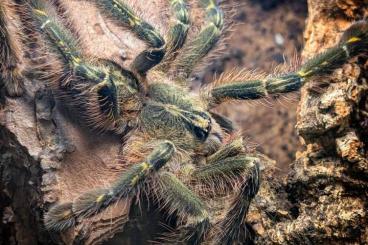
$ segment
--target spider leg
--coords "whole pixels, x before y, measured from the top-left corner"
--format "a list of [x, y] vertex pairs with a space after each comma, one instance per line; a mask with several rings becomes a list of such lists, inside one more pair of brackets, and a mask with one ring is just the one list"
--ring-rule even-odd
[[162, 172], [158, 179], [158, 185], [154, 187], [154, 192], [158, 200], [168, 212], [170, 214], [176, 214], [179, 218], [179, 222], [185, 224], [177, 228], [178, 233], [172, 237], [168, 236], [167, 239], [175, 244], [181, 243], [193, 245], [201, 244], [210, 226], [208, 213], [204, 204], [200, 198], [196, 195], [178, 179], [173, 174], [166, 172]]
[[232, 190], [234, 184], [237, 184], [239, 181], [239, 176], [241, 177], [246, 170], [251, 168], [255, 165], [254, 162], [258, 161], [258, 158], [246, 155], [242, 140], [243, 139], [239, 138], [222, 147], [217, 151], [211, 155], [207, 157], [205, 165], [199, 167], [193, 172], [192, 176], [194, 181], [197, 182], [203, 186], [205, 191], [210, 191], [210, 194], [215, 194], [219, 192], [226, 194], [227, 192]]
[[172, 11], [175, 17], [172, 21], [171, 19], [171, 24], [168, 33], [166, 48], [166, 53], [164, 58], [161, 64], [158, 69], [163, 71], [167, 70], [171, 63], [177, 56], [177, 52], [185, 43], [189, 27], [189, 15], [186, 0], [169, 0]]
[[223, 220], [219, 222], [219, 227], [221, 231], [215, 236], [214, 240], [219, 244], [224, 244], [229, 245], [233, 244], [237, 242], [243, 242], [251, 238], [251, 236], [245, 224], [246, 217], [250, 206], [251, 201], [255, 196], [259, 190], [260, 182], [260, 178], [259, 167], [256, 162], [248, 174], [249, 178], [244, 181], [240, 187], [239, 192], [236, 197], [232, 200], [231, 205]]
[[186, 39], [187, 34], [189, 26], [189, 15], [187, 7], [187, 4], [185, 0], [169, 0], [170, 4], [175, 16], [175, 20], [173, 20], [174, 23], [170, 26], [169, 35], [168, 33], [167, 51], [169, 54], [176, 51], [182, 47]]
[[286, 74], [279, 77], [275, 77], [248, 81], [231, 81], [228, 83], [217, 85], [210, 90], [209, 101], [210, 106], [214, 106], [230, 99], [241, 100], [256, 99], [265, 97], [271, 94], [286, 93], [299, 90], [308, 79], [314, 76], [329, 74], [336, 68], [340, 67], [350, 59], [368, 50], [368, 22], [364, 21], [360, 21], [355, 23], [345, 31], [339, 43], [335, 46], [320, 54], [306, 62], [300, 69], [295, 72]]
[[118, 24], [122, 25], [128, 28], [137, 35], [137, 37], [146, 42], [149, 46], [149, 48], [140, 53], [135, 59], [132, 64], [132, 70], [137, 72], [138, 74], [145, 75], [147, 72], [149, 70], [161, 62], [165, 54], [165, 41], [157, 30], [150, 24], [141, 18], [122, 0], [89, 0], [92, 2], [100, 9], [105, 16], [113, 20]]
[[67, 69], [78, 77], [87, 79], [97, 83], [107, 75], [104, 70], [99, 69], [95, 66], [89, 65], [79, 51], [77, 42], [70, 31], [67, 30], [60, 22], [51, 6], [44, 1], [40, 0], [31, 0], [30, 3], [31, 13], [35, 28], [37, 28], [37, 32], [47, 39], [48, 50], [52, 54], [56, 54], [58, 59], [63, 62]]
[[232, 201], [230, 208], [223, 219], [219, 223], [213, 239], [216, 243], [230, 245], [250, 236], [246, 229], [244, 231], [246, 216], [252, 199], [254, 198], [258, 191], [260, 183], [259, 168], [258, 164], [259, 160], [258, 158], [245, 155], [241, 138], [226, 145], [207, 159], [207, 164], [197, 169], [193, 172], [193, 179], [201, 185], [204, 185], [209, 192], [215, 194], [221, 192], [225, 194], [233, 190], [234, 186], [241, 182], [239, 192]]
[[[121, 110], [120, 106], [122, 98], [130, 98], [137, 94], [139, 89], [138, 81], [131, 72], [127, 71], [110, 61], [97, 61], [91, 62], [80, 53], [76, 39], [69, 30], [62, 25], [51, 5], [41, 0], [31, 0], [29, 4], [30, 9], [28, 14], [34, 22], [33, 27], [42, 37], [46, 39], [45, 45], [47, 50], [45, 53], [55, 58], [63, 64], [61, 70], [54, 72], [50, 72], [50, 65], [46, 61], [44, 65], [39, 68], [44, 75], [45, 80], [50, 80], [51, 87], [62, 94], [68, 96], [68, 102], [79, 109], [83, 118], [92, 126], [96, 128], [123, 131], [125, 126], [120, 117]], [[50, 78], [47, 78], [51, 75], [57, 73]]]
[[210, 112], [212, 117], [220, 126], [225, 132], [230, 133], [234, 132], [235, 130], [235, 126], [232, 121], [228, 118], [222, 115], [218, 114], [214, 112]]
[[143, 186], [146, 180], [164, 166], [172, 157], [175, 151], [174, 145], [168, 141], [164, 141], [157, 146], [148, 156], [144, 162], [134, 165], [120, 176], [109, 188], [92, 190], [81, 195], [72, 202], [59, 204], [51, 208], [45, 216], [45, 226], [50, 231], [61, 232], [73, 226], [81, 219], [90, 217], [102, 211], [112, 204], [123, 198], [135, 196]]
[[217, 4], [217, 0], [200, 0], [199, 2], [201, 7], [205, 10], [206, 13], [207, 23], [202, 29], [198, 35], [191, 41], [185, 44], [181, 52], [178, 56], [174, 66], [175, 73], [177, 73], [181, 79], [186, 79], [190, 75], [194, 68], [203, 57], [209, 53], [209, 52], [215, 45], [221, 37], [222, 29], [224, 24], [223, 17], [223, 13]]
[[20, 96], [23, 92], [23, 78], [21, 74], [20, 65], [20, 51], [18, 45], [17, 46], [16, 34], [10, 32], [9, 27], [10, 20], [9, 15], [9, 11], [12, 7], [12, 5], [7, 3], [7, 1], [1, 1], [0, 6], [0, 85], [3, 84], [4, 85], [9, 96]]

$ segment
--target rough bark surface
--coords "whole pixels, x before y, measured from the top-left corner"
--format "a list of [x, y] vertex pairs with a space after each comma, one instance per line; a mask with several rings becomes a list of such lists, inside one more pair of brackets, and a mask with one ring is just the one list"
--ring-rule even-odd
[[[265, 205], [266, 209], [272, 211], [268, 217], [263, 217], [255, 211], [254, 220], [262, 220], [262, 225], [256, 222], [256, 229], [260, 235], [259, 244], [366, 244], [368, 240], [367, 199], [368, 171], [367, 150], [367, 60], [366, 56], [354, 60], [340, 69], [336, 70], [332, 76], [316, 78], [302, 89], [301, 98], [298, 109], [298, 121], [296, 127], [298, 133], [306, 149], [296, 154], [297, 160], [291, 165], [291, 170], [283, 185], [275, 188], [266, 189], [258, 198], [266, 196], [265, 200], [271, 202]], [[335, 44], [338, 40], [340, 33], [348, 27], [353, 20], [360, 20], [368, 13], [367, 1], [308, 0], [309, 15], [305, 35], [306, 42], [303, 55], [307, 58]], [[285, 204], [285, 196], [289, 203]], [[290, 209], [285, 213], [285, 207]]]
[[[367, 201], [368, 173], [367, 148], [368, 130], [368, 70], [367, 58], [362, 57], [334, 72], [333, 76], [317, 78], [303, 89], [298, 111], [298, 122], [296, 128], [305, 145], [305, 150], [297, 153], [297, 160], [292, 164], [290, 174], [284, 179], [275, 176], [275, 168], [267, 165], [263, 172], [263, 184], [247, 219], [258, 236], [256, 243], [262, 244], [365, 244], [368, 239]], [[111, 135], [94, 135], [70, 117], [69, 112], [59, 105], [42, 85], [36, 81], [27, 81], [27, 94], [19, 99], [7, 99], [5, 107], [0, 111], [0, 238], [0, 244], [49, 244], [56, 242], [56, 238], [51, 238], [42, 227], [42, 216], [49, 206], [57, 201], [70, 200], [82, 192], [94, 186], [100, 186], [108, 182], [121, 167], [116, 159], [120, 150], [120, 139]], [[306, 43], [303, 57], [309, 57], [336, 43], [343, 30], [347, 28], [352, 21], [362, 19], [367, 13], [367, 2], [363, 0], [308, 0], [309, 14], [305, 35]], [[86, 18], [82, 24], [89, 37], [86, 42], [96, 41], [104, 44], [93, 50], [101, 56], [119, 56], [122, 49], [116, 47], [113, 36], [104, 35], [105, 26], [101, 25], [97, 18]], [[75, 17], [90, 15], [93, 11], [82, 7]], [[124, 236], [136, 237], [137, 229], [126, 229]], [[160, 1], [151, 1], [149, 8], [154, 9], [161, 9]], [[128, 43], [137, 42], [134, 38], [123, 36]], [[124, 241], [124, 244], [137, 244], [138, 241]], [[165, 24], [156, 18], [153, 22], [160, 22], [159, 27]], [[138, 0], [137, 5], [143, 6], [144, 1]], [[149, 219], [142, 222], [151, 227]], [[129, 63], [129, 56], [133, 56], [136, 51], [127, 54]], [[144, 45], [137, 45], [137, 49], [141, 49]], [[123, 241], [116, 240], [117, 245]]]

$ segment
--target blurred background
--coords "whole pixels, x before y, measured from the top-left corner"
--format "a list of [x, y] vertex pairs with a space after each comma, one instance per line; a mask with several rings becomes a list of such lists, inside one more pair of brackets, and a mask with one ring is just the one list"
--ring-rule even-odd
[[[210, 80], [214, 74], [218, 74], [224, 71], [230, 71], [235, 67], [244, 67], [251, 70], [268, 73], [274, 73], [277, 65], [295, 61], [295, 56], [300, 57], [303, 46], [303, 32], [307, 15], [307, 0], [250, 0], [241, 2], [237, 0], [239, 13], [235, 16], [236, 25], [226, 47], [226, 54], [220, 56], [218, 60], [203, 73], [195, 78], [204, 83]], [[300, 145], [295, 129], [298, 94], [294, 94], [275, 100], [246, 102], [222, 106], [221, 112], [235, 121], [242, 130], [242, 134], [247, 140], [250, 146], [276, 160], [281, 174], [286, 173], [287, 169]]]

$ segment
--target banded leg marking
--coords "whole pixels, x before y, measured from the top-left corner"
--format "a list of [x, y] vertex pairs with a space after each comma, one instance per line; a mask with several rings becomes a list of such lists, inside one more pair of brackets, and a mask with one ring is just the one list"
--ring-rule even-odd
[[[81, 112], [82, 116], [81, 120], [87, 121], [88, 125], [99, 130], [113, 130], [116, 132], [121, 133], [125, 130], [126, 126], [125, 120], [121, 117], [121, 104], [125, 101], [137, 94], [140, 88], [137, 80], [133, 73], [126, 70], [111, 61], [105, 60], [97, 60], [93, 64], [79, 52], [78, 44], [74, 35], [64, 26], [56, 15], [54, 7], [51, 4], [41, 0], [31, 0], [28, 5], [29, 13], [26, 13], [32, 18], [32, 28], [47, 40], [45, 43], [46, 51], [56, 55], [56, 58], [63, 63], [63, 68], [57, 78], [50, 79], [51, 85], [56, 87], [57, 92], [67, 96], [70, 104]], [[44, 73], [41, 66], [40, 73]], [[69, 79], [60, 78], [63, 76]], [[47, 67], [48, 63], [43, 66]]]
[[186, 1], [182, 0], [169, 0], [172, 10], [173, 11], [175, 16], [175, 20], [173, 24], [171, 26], [169, 32], [169, 37], [167, 45], [167, 53], [171, 53], [174, 52], [182, 47], [186, 39], [187, 34], [189, 26], [189, 15]]
[[45, 217], [45, 225], [48, 230], [58, 232], [63, 231], [73, 226], [78, 218], [83, 218], [92, 216], [100, 212], [113, 203], [125, 197], [134, 196], [139, 189], [143, 187], [145, 180], [155, 172], [159, 171], [171, 158], [175, 151], [175, 147], [170, 141], [165, 141], [158, 145], [151, 153], [144, 162], [133, 166], [112, 184], [110, 188], [93, 190], [85, 193], [80, 196], [71, 203], [58, 204], [49, 210]]
[[188, 78], [194, 68], [203, 57], [208, 54], [211, 49], [213, 48], [220, 38], [222, 30], [224, 24], [223, 19], [223, 13], [219, 7], [216, 2], [218, 0], [200, 0], [200, 6], [205, 10], [207, 21], [207, 23], [202, 29], [196, 38], [190, 42], [186, 43], [183, 48], [181, 53], [178, 57], [175, 66], [175, 72], [183, 79]]
[[345, 31], [338, 45], [329, 49], [306, 62], [298, 71], [278, 77], [247, 81], [236, 81], [215, 87], [210, 92], [210, 105], [214, 106], [230, 99], [241, 100], [256, 99], [268, 96], [270, 94], [286, 93], [299, 90], [308, 79], [314, 76], [329, 74], [335, 69], [342, 66], [345, 63], [351, 58], [367, 51], [368, 47], [368, 22], [362, 21], [354, 24]]
[[169, 0], [172, 11], [175, 17], [171, 21], [170, 27], [168, 33], [166, 48], [166, 53], [164, 58], [161, 64], [159, 65], [158, 70], [164, 71], [164, 72], [168, 70], [172, 64], [172, 63], [178, 54], [178, 50], [182, 48], [186, 40], [189, 27], [189, 14], [186, 1], [184, 0]]
[[144, 75], [148, 70], [160, 63], [163, 58], [165, 54], [165, 42], [158, 31], [150, 24], [135, 14], [133, 10], [126, 4], [121, 0], [88, 0], [94, 3], [102, 12], [105, 16], [117, 22], [118, 24], [126, 26], [142, 40], [146, 42], [149, 46], [149, 48], [140, 53], [135, 59], [132, 64], [132, 69], [140, 74]]

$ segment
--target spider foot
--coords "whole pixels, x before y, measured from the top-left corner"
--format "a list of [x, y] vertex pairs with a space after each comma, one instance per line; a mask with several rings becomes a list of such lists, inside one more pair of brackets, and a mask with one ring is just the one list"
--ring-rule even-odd
[[49, 211], [45, 217], [44, 222], [45, 225], [49, 231], [64, 231], [69, 228], [75, 225], [76, 220], [72, 210], [72, 203], [64, 203], [54, 207]]

